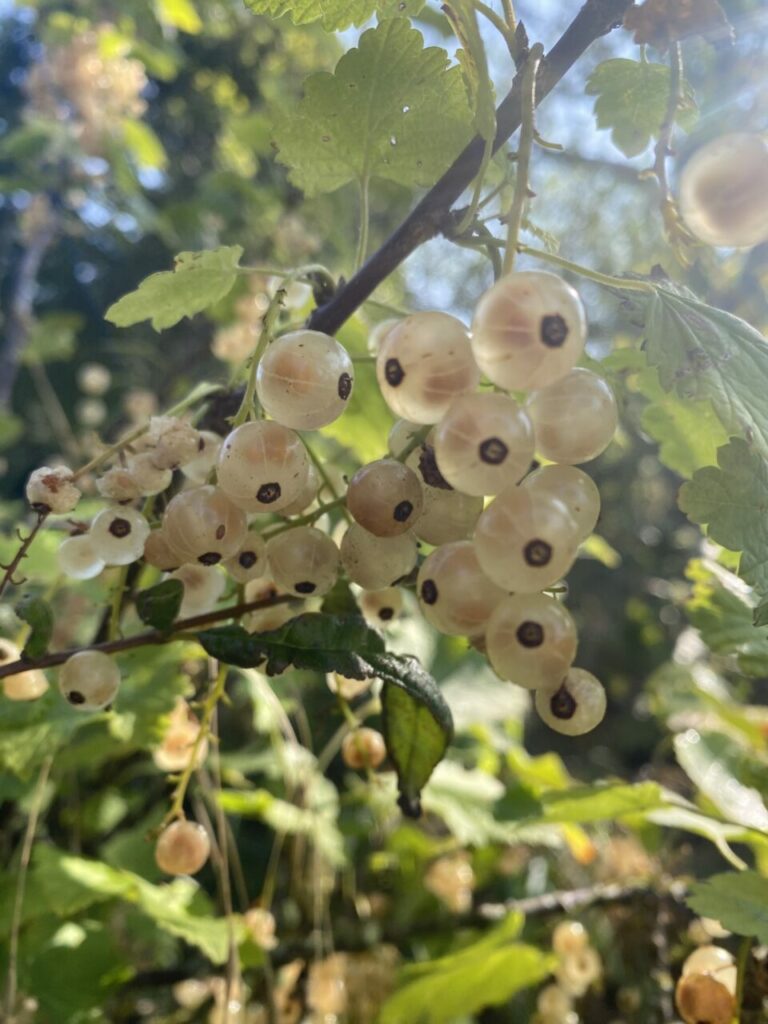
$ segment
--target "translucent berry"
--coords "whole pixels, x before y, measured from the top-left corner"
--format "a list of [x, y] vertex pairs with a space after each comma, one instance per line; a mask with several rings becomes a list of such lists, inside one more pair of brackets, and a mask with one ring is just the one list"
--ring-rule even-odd
[[585, 994], [590, 986], [600, 979], [602, 972], [602, 962], [598, 953], [591, 946], [587, 946], [582, 949], [562, 957], [555, 972], [556, 979], [560, 987], [567, 993], [578, 999]]
[[67, 576], [73, 579], [84, 580], [95, 578], [105, 569], [105, 562], [98, 552], [90, 534], [81, 534], [66, 539], [61, 543], [57, 551], [57, 559], [60, 570]]
[[743, 133], [730, 133], [714, 139], [697, 150], [684, 166], [680, 179], [680, 210], [687, 227], [701, 241], [714, 246], [743, 247], [753, 246], [768, 239], [768, 143], [759, 134]]
[[542, 720], [554, 730], [565, 735], [575, 736], [584, 734], [595, 728], [603, 719], [606, 709], [606, 697], [604, 688], [597, 678], [586, 670], [572, 667], [557, 688], [537, 690], [535, 694], [535, 707]]
[[[253, 611], [243, 618], [242, 623], [248, 632], [253, 633], [263, 632], [279, 628], [302, 612], [303, 608], [300, 602], [296, 601], [290, 603], [284, 602]], [[266, 601], [286, 594], [269, 575], [253, 580], [246, 585], [245, 596], [247, 602]]]
[[362, 592], [359, 599], [360, 606], [364, 616], [370, 622], [376, 625], [385, 625], [393, 621], [401, 613], [403, 605], [402, 593], [398, 588], [389, 587], [377, 590], [367, 590]]
[[101, 396], [107, 392], [111, 384], [111, 374], [109, 369], [102, 364], [94, 363], [85, 363], [77, 370], [77, 380], [78, 386], [83, 392], [95, 396]]
[[476, 636], [483, 633], [493, 611], [505, 596], [505, 591], [493, 583], [483, 572], [478, 562], [473, 544], [468, 541], [459, 541], [436, 549], [425, 560], [420, 568], [417, 580], [417, 594], [422, 612], [430, 623], [441, 632], [450, 635]]
[[733, 955], [727, 950], [721, 947], [710, 944], [701, 946], [688, 956], [682, 967], [682, 975], [693, 974], [711, 974], [734, 995], [736, 991], [737, 977], [737, 969]]
[[148, 564], [165, 571], [172, 571], [180, 567], [184, 560], [170, 543], [163, 527], [152, 531], [147, 538], [144, 545], [143, 557]]
[[291, 516], [303, 513], [318, 497], [318, 493], [321, 486], [319, 475], [313, 464], [310, 463], [305, 484], [303, 488], [292, 502], [281, 510], [281, 515], [286, 516]]
[[488, 576], [507, 591], [519, 593], [535, 593], [553, 585], [569, 570], [575, 558], [579, 537], [576, 525], [564, 503], [546, 494], [537, 494], [518, 486], [496, 497], [479, 517], [474, 538], [479, 563]]
[[261, 359], [257, 372], [257, 392], [259, 400], [268, 414], [284, 426], [296, 429], [316, 429], [331, 423], [343, 413], [353, 388], [354, 368], [347, 351], [333, 338], [318, 331], [300, 330], [282, 336], [270, 345]]
[[559, 956], [563, 958], [580, 953], [590, 945], [589, 935], [583, 925], [577, 921], [562, 921], [554, 928], [552, 936], [552, 949]]
[[458, 852], [440, 857], [430, 864], [424, 876], [424, 886], [454, 913], [459, 914], [466, 913], [471, 909], [473, 892], [475, 885], [475, 875], [468, 854], [462, 850]]
[[550, 984], [540, 991], [537, 998], [537, 1011], [544, 1019], [547, 1024], [567, 1024], [569, 1015], [573, 1008], [573, 998], [558, 985]]
[[576, 367], [556, 382], [532, 394], [524, 406], [534, 425], [537, 451], [546, 458], [556, 463], [575, 464], [585, 462], [595, 458], [605, 450], [614, 436], [618, 420], [616, 403], [612, 390], [605, 380], [588, 370]]
[[194, 459], [199, 452], [199, 433], [189, 422], [171, 416], [154, 416], [150, 420], [146, 442], [152, 447], [152, 455], [155, 466], [161, 469], [175, 469]]
[[131, 501], [143, 495], [139, 483], [129, 467], [125, 466], [113, 466], [102, 475], [96, 482], [96, 488], [102, 497], [118, 502]]
[[397, 416], [421, 424], [437, 423], [443, 415], [453, 399], [476, 388], [480, 375], [473, 358], [466, 327], [457, 319], [447, 314], [437, 312], [416, 313], [403, 319], [385, 334], [377, 356], [377, 377], [384, 399]]
[[529, 468], [534, 454], [533, 428], [527, 415], [514, 400], [499, 393], [465, 395], [454, 401], [436, 428], [434, 438], [435, 457], [441, 474], [456, 490], [475, 496], [496, 494], [518, 482]]
[[158, 468], [154, 462], [154, 454], [151, 450], [134, 455], [128, 462], [128, 468], [137, 485], [142, 496], [153, 496], [161, 493], [169, 487], [173, 478], [173, 471], [169, 469]]
[[369, 532], [381, 537], [393, 537], [407, 532], [418, 520], [423, 504], [422, 489], [416, 474], [405, 465], [393, 459], [382, 459], [364, 466], [355, 473], [349, 483], [347, 494], [347, 508], [357, 523]]
[[576, 524], [580, 542], [590, 535], [596, 526], [600, 513], [601, 503], [599, 490], [590, 476], [582, 470], [570, 465], [548, 465], [538, 469], [525, 478], [521, 486], [525, 489], [537, 494], [546, 494], [561, 501], [565, 505]]
[[360, 727], [350, 732], [344, 737], [341, 750], [343, 762], [349, 767], [356, 770], [379, 767], [386, 757], [386, 748], [383, 736], [375, 730], [365, 727]]
[[736, 1008], [734, 995], [713, 975], [692, 973], [680, 978], [676, 986], [675, 997], [677, 1009], [686, 1024], [731, 1024]]
[[417, 559], [417, 548], [415, 540], [408, 534], [392, 537], [378, 537], [370, 533], [354, 522], [349, 526], [344, 535], [340, 547], [341, 561], [350, 579], [365, 589], [375, 590], [390, 586], [414, 569]]
[[72, 480], [73, 472], [65, 466], [50, 467], [44, 466], [33, 471], [26, 484], [26, 498], [35, 511], [63, 514], [73, 511], [81, 496], [81, 492]]
[[544, 594], [528, 594], [507, 596], [493, 611], [485, 632], [486, 654], [494, 670], [499, 677], [530, 689], [556, 687], [565, 676], [575, 657], [577, 645], [577, 636], [575, 624], [567, 609], [556, 599]]
[[331, 538], [315, 527], [306, 526], [284, 531], [267, 542], [267, 558], [271, 574], [276, 584], [287, 592], [303, 597], [323, 595], [331, 589], [338, 576], [340, 556], [338, 548]]
[[258, 947], [267, 950], [272, 950], [277, 946], [276, 929], [276, 922], [272, 913], [264, 908], [258, 907], [251, 907], [244, 915], [244, 922], [251, 938]]
[[269, 421], [258, 421], [244, 424], [231, 432], [224, 441], [218, 459], [218, 485], [235, 504], [246, 511], [279, 512], [296, 500], [306, 486], [309, 469], [309, 458], [299, 435], [278, 423]]
[[158, 838], [155, 850], [155, 859], [161, 870], [170, 875], [193, 875], [202, 869], [210, 856], [210, 841], [207, 833], [203, 826], [197, 823], [183, 820], [173, 822], [165, 828]]
[[326, 681], [331, 692], [340, 696], [347, 701], [352, 701], [370, 689], [373, 680], [371, 678], [359, 680], [346, 677], [336, 673], [328, 673], [326, 676]]
[[423, 485], [423, 510], [414, 528], [414, 532], [419, 539], [436, 546], [466, 539], [471, 535], [483, 508], [483, 497], [467, 495], [457, 490], [446, 490]]
[[479, 299], [472, 325], [472, 347], [476, 361], [482, 371], [495, 385], [510, 390], [525, 390], [544, 387], [565, 375], [577, 362], [583, 351], [586, 335], [586, 321], [582, 304], [576, 291], [554, 274], [541, 271], [525, 271], [509, 274], [498, 281]]
[[[188, 766], [193, 755], [201, 727], [200, 723], [187, 703], [182, 698], [178, 698], [170, 716], [161, 743], [152, 753], [155, 765], [163, 772], [180, 772]], [[197, 746], [195, 765], [200, 766], [207, 756], [208, 746], [207, 740], [203, 739]]]
[[107, 508], [97, 515], [92, 524], [90, 534], [94, 549], [99, 557], [109, 566], [127, 565], [142, 557], [145, 543], [150, 533], [149, 523], [141, 513], [130, 507]]
[[398, 318], [389, 318], [378, 323], [373, 327], [368, 337], [367, 347], [370, 354], [375, 356], [379, 352], [381, 345], [389, 331], [402, 321]]
[[186, 564], [197, 561], [204, 565], [213, 565], [236, 554], [247, 533], [247, 523], [245, 513], [232, 502], [222, 490], [210, 485], [203, 485], [181, 492], [170, 501], [163, 520], [163, 530], [168, 541], [179, 553]]
[[250, 530], [246, 535], [237, 552], [223, 563], [225, 569], [238, 583], [245, 583], [263, 576], [267, 570], [266, 544], [264, 540], [256, 530]]
[[198, 440], [197, 454], [182, 466], [182, 471], [185, 477], [193, 483], [203, 484], [207, 482], [215, 466], [222, 442], [222, 438], [217, 434], [211, 431], [199, 431]]
[[86, 650], [72, 655], [63, 665], [59, 671], [59, 689], [71, 706], [78, 710], [85, 711], [102, 710], [112, 703], [118, 691], [121, 679], [119, 668], [113, 659], [100, 651]]
[[226, 583], [226, 579], [216, 566], [207, 567], [197, 563], [190, 563], [180, 567], [169, 574], [169, 578], [180, 580], [184, 586], [184, 592], [179, 613], [182, 618], [206, 613], [213, 609], [224, 591]]
[[[5, 698], [14, 701], [33, 701], [42, 696], [48, 689], [48, 682], [43, 672], [37, 669], [27, 669], [13, 675], [2, 677], [2, 687]], [[4, 638], [0, 638], [0, 666], [8, 665], [21, 658], [21, 651], [16, 644]]]

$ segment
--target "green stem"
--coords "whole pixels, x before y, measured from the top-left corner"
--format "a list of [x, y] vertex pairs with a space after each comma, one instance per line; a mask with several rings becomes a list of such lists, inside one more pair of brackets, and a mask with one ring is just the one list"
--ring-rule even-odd
[[394, 456], [395, 460], [399, 462], [404, 462], [413, 451], [421, 445], [428, 435], [432, 428], [429, 424], [420, 428], [413, 436], [406, 446]]
[[360, 218], [357, 249], [354, 267], [355, 274], [360, 269], [365, 261], [368, 245], [369, 228], [370, 222], [369, 181], [368, 175], [364, 174], [359, 181]]
[[575, 274], [589, 279], [606, 287], [645, 292], [651, 294], [655, 293], [655, 288], [650, 282], [637, 280], [629, 278], [621, 278], [601, 273], [549, 252], [525, 245], [518, 245], [519, 252], [550, 263]]
[[489, 6], [481, 0], [473, 0], [473, 5], [476, 10], [492, 24], [503, 37], [511, 55], [514, 58], [516, 51], [516, 43], [514, 33], [514, 25], [511, 26]]
[[280, 311], [283, 307], [287, 289], [294, 275], [286, 275], [284, 282], [275, 292], [264, 315], [261, 329], [257, 343], [249, 361], [249, 373], [244, 395], [239, 408], [231, 421], [232, 429], [240, 426], [250, 418], [255, 408], [256, 381], [258, 366], [263, 353], [273, 337], [275, 325]]
[[512, 204], [508, 219], [507, 242], [502, 272], [506, 274], [512, 271], [517, 253], [518, 242], [523, 216], [529, 193], [529, 177], [531, 157], [535, 134], [534, 119], [536, 100], [536, 83], [538, 70], [544, 51], [543, 46], [537, 42], [531, 49], [524, 67], [521, 91], [521, 125], [517, 159], [515, 185]]
[[740, 944], [737, 961], [737, 985], [735, 997], [736, 1006], [734, 1020], [738, 1023], [741, 1019], [741, 1014], [744, 995], [746, 978], [753, 941], [751, 936], [743, 937]]
[[271, 529], [264, 530], [261, 535], [266, 540], [299, 526], [308, 525], [313, 523], [328, 511], [345, 505], [346, 498], [342, 496], [323, 504], [306, 514], [292, 519]]

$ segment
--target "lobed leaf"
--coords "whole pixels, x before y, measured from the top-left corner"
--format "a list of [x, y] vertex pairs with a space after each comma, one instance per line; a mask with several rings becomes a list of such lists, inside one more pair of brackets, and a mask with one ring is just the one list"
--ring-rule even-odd
[[699, 915], [717, 920], [727, 929], [739, 935], [756, 937], [763, 944], [768, 943], [768, 880], [754, 871], [720, 873], [693, 885], [687, 903]]

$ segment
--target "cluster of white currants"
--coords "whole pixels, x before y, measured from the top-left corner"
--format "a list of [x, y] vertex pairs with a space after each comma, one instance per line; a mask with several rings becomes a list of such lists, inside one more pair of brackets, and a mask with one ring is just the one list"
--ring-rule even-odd
[[590, 987], [600, 980], [603, 970], [601, 958], [590, 942], [588, 933], [578, 921], [563, 921], [555, 927], [552, 937], [552, 949], [558, 959], [554, 982], [544, 987], [537, 997], [537, 1024], [578, 1024], [579, 1017], [574, 1008], [574, 1001], [584, 996]]

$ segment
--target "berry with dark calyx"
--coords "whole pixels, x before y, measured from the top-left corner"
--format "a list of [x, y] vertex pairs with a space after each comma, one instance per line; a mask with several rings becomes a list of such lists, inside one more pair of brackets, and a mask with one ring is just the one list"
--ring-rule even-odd
[[316, 527], [304, 526], [282, 532], [267, 542], [266, 551], [270, 572], [276, 584], [286, 592], [303, 597], [324, 595], [332, 588], [338, 576], [340, 556], [338, 548], [331, 538]]
[[170, 545], [180, 553], [183, 563], [199, 562], [204, 565], [214, 565], [225, 559], [230, 558], [237, 552], [246, 535], [247, 525], [245, 512], [236, 506], [221, 489], [210, 485], [203, 485], [183, 491], [172, 499], [167, 507], [163, 521], [163, 530]]
[[376, 363], [377, 377], [384, 399], [397, 416], [415, 423], [423, 424], [436, 423], [444, 414], [453, 399], [460, 395], [474, 390], [479, 382], [479, 371], [474, 361], [466, 327], [454, 317], [440, 312], [416, 313], [401, 320], [387, 332], [380, 345]]
[[239, 583], [243, 584], [263, 576], [267, 569], [266, 542], [255, 529], [251, 529], [246, 534], [238, 550], [233, 556], [222, 563], [229, 575]]
[[360, 727], [347, 734], [342, 743], [341, 753], [343, 761], [347, 766], [356, 770], [373, 769], [379, 767], [386, 757], [386, 748], [383, 736], [375, 730], [365, 727]]
[[493, 611], [485, 632], [486, 653], [493, 669], [500, 678], [511, 681], [529, 689], [556, 687], [567, 673], [575, 657], [577, 645], [576, 627], [567, 609], [556, 599], [545, 594], [509, 595]]
[[209, 430], [201, 430], [198, 434], [198, 441], [197, 454], [181, 467], [184, 476], [193, 483], [202, 484], [206, 483], [215, 467], [216, 461], [222, 442], [222, 436]]
[[362, 467], [355, 473], [349, 483], [346, 502], [348, 510], [357, 523], [369, 532], [381, 537], [392, 537], [407, 532], [418, 520], [423, 502], [421, 485], [414, 472], [405, 465], [393, 459], [382, 459]]
[[495, 494], [517, 483], [528, 469], [534, 454], [533, 428], [527, 415], [513, 399], [499, 393], [464, 395], [454, 401], [435, 429], [434, 448], [437, 465], [443, 477], [457, 490], [476, 496]]
[[584, 734], [595, 728], [604, 717], [606, 708], [605, 690], [597, 678], [586, 670], [572, 667], [557, 688], [538, 689], [535, 694], [535, 707], [542, 720], [554, 730], [565, 735], [575, 736]]
[[150, 533], [150, 527], [143, 514], [128, 506], [105, 509], [97, 515], [92, 524], [90, 534], [95, 552], [108, 566], [121, 566], [131, 564], [142, 556], [145, 543]]
[[294, 502], [306, 487], [310, 464], [307, 452], [298, 434], [276, 422], [262, 420], [243, 424], [236, 428], [225, 438], [220, 451], [217, 464], [218, 485], [236, 506], [248, 512], [279, 512]]
[[368, 621], [376, 625], [385, 625], [396, 619], [403, 609], [403, 600], [402, 593], [398, 588], [388, 587], [377, 590], [364, 590], [359, 598], [361, 610]]
[[532, 394], [527, 401], [525, 408], [533, 423], [537, 450], [542, 456], [556, 463], [575, 464], [589, 461], [602, 453], [610, 443], [616, 431], [618, 417], [615, 397], [607, 382], [587, 369], [576, 368], [558, 381]]
[[543, 387], [557, 380], [571, 370], [581, 356], [586, 336], [586, 318], [578, 294], [565, 281], [553, 274], [542, 271], [523, 271], [509, 274], [497, 281], [479, 300], [472, 323], [472, 348], [479, 367], [492, 383], [508, 390], [525, 390]]
[[341, 562], [350, 579], [365, 589], [376, 590], [389, 586], [408, 574], [415, 566], [417, 559], [417, 546], [412, 536], [408, 533], [393, 537], [379, 537], [369, 532], [355, 522], [346, 529], [340, 545]]
[[588, 474], [574, 466], [553, 464], [538, 468], [523, 480], [521, 487], [533, 493], [546, 494], [559, 500], [565, 505], [577, 526], [579, 539], [583, 540], [592, 533], [598, 521], [601, 505], [600, 494], [596, 484]]
[[155, 859], [161, 870], [170, 875], [193, 875], [202, 869], [210, 855], [210, 840], [208, 834], [201, 824], [184, 820], [173, 821], [162, 831], [157, 841], [155, 849]]
[[481, 569], [472, 542], [460, 541], [436, 549], [425, 560], [420, 568], [417, 580], [416, 591], [424, 617], [439, 631], [448, 635], [476, 636], [482, 634], [493, 611], [505, 596], [505, 591], [492, 582]]
[[58, 680], [61, 693], [71, 706], [80, 711], [95, 711], [102, 710], [112, 703], [119, 689], [121, 678], [119, 668], [113, 659], [99, 651], [85, 650], [73, 654], [61, 667]]
[[268, 414], [284, 426], [296, 429], [316, 429], [331, 423], [341, 415], [352, 392], [354, 373], [352, 361], [343, 346], [330, 336], [314, 330], [300, 330], [284, 335], [271, 343], [262, 357], [257, 370], [257, 392], [259, 400]]

